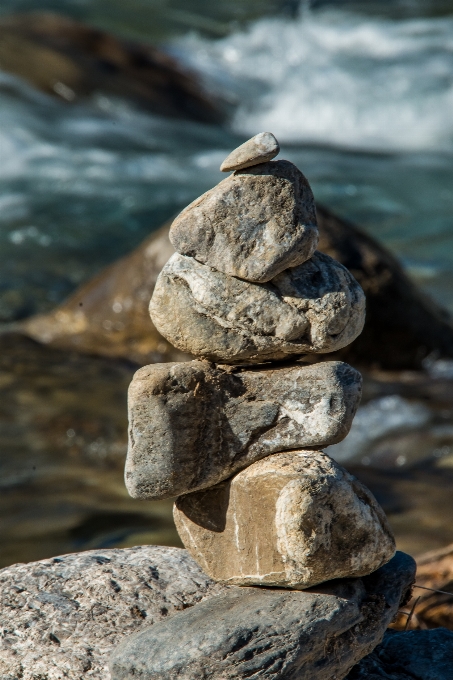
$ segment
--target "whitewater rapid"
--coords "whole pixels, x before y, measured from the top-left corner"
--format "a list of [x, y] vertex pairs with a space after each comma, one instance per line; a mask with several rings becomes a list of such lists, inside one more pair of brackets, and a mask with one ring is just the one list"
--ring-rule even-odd
[[219, 41], [208, 41], [193, 34], [180, 41], [179, 47], [192, 67], [202, 74], [208, 87], [226, 88], [239, 105], [232, 124], [235, 130], [244, 135], [253, 134], [257, 129], [272, 130], [282, 142], [324, 144], [355, 149], [379, 151], [453, 150], [453, 17], [394, 20], [330, 9], [302, 12], [296, 20], [282, 18], [264, 19]]

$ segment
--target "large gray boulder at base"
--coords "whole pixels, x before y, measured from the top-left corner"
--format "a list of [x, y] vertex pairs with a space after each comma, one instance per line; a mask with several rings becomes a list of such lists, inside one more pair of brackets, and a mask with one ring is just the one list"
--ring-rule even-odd
[[381, 644], [368, 656], [363, 659], [347, 676], [347, 680], [453, 680], [453, 632], [444, 628], [437, 628], [430, 630], [424, 630], [399, 632], [392, 630], [387, 631]]
[[269, 456], [251, 465], [225, 482], [206, 490], [178, 497], [174, 507], [174, 518], [179, 535], [192, 556], [214, 580], [228, 584], [276, 586], [282, 588], [307, 588], [332, 579], [367, 575], [389, 561], [395, 553], [394, 538], [384, 512], [368, 489], [325, 453], [316, 451], [290, 451]]
[[310, 591], [287, 591], [258, 588], [244, 588], [221, 595], [174, 616], [123, 641], [113, 654], [110, 665], [113, 680], [236, 680], [250, 678], [264, 678], [272, 680], [342, 680], [354, 664], [371, 651], [381, 639], [415, 578], [415, 561], [407, 555], [398, 552], [389, 563], [368, 577], [331, 582]]
[[125, 472], [126, 487], [133, 497], [147, 499], [168, 498], [214, 485], [255, 461], [275, 452], [312, 446], [322, 447], [338, 442], [348, 434], [361, 396], [361, 377], [358, 371], [338, 361], [305, 366], [298, 364], [276, 368], [245, 370], [219, 366], [200, 361], [178, 363], [156, 364], [141, 368], [135, 375], [129, 389], [129, 444]]
[[223, 274], [189, 257], [176, 254], [172, 256], [159, 275], [150, 304], [151, 318], [159, 332], [178, 349], [218, 363], [257, 363], [311, 353], [326, 353], [338, 350], [352, 342], [361, 332], [365, 318], [365, 298], [361, 288], [349, 272], [340, 263], [317, 251], [310, 260], [298, 266], [284, 271], [267, 284], [254, 284]]
[[191, 257], [226, 274], [254, 282], [267, 282], [287, 268], [296, 266], [309, 259], [316, 250], [318, 239], [315, 204], [313, 194], [306, 178], [295, 165], [287, 161], [276, 161], [237, 171], [197, 199], [182, 211], [172, 224], [170, 231], [170, 239], [177, 252]]
[[226, 588], [208, 578], [183, 549], [157, 546], [144, 546], [126, 549], [98, 550], [66, 555], [27, 564], [19, 564], [0, 570], [0, 628], [2, 632], [0, 651], [0, 679], [7, 680], [109, 680], [108, 662], [111, 651], [125, 637], [170, 615], [200, 602], [206, 597], [225, 592]]

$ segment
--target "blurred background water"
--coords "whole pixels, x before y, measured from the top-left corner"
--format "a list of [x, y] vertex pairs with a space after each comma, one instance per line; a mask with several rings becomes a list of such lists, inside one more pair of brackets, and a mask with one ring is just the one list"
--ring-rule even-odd
[[[207, 89], [229, 104], [231, 115], [229, 124], [220, 128], [165, 119], [140, 112], [124, 101], [96, 94], [87, 102], [71, 106], [39, 93], [8, 74], [0, 75], [0, 223], [0, 318], [7, 320], [50, 308], [101, 266], [135, 246], [146, 234], [220, 179], [219, 162], [233, 146], [262, 128], [272, 130], [283, 145], [283, 155], [300, 165], [312, 184], [318, 200], [358, 222], [388, 245], [425, 289], [452, 310], [453, 232], [451, 227], [453, 207], [453, 5], [424, 2], [322, 3], [313, 7], [275, 0], [225, 1], [221, 2], [141, 0], [125, 3], [112, 0], [64, 0], [39, 3], [39, 9], [56, 9], [119, 33], [162, 45], [186, 65], [199, 73]], [[2, 13], [37, 8], [35, 2], [3, 0]]]
[[[59, 11], [125, 37], [158, 45], [198, 75], [207, 91], [229, 112], [225, 125], [211, 125], [170, 119], [146, 113], [120, 97], [95, 93], [83, 102], [71, 104], [41, 93], [14, 76], [0, 72], [0, 321], [6, 323], [48, 310], [105, 265], [131, 250], [158, 226], [222, 178], [218, 166], [231, 149], [260, 130], [271, 130], [282, 144], [282, 155], [296, 163], [308, 177], [318, 201], [356, 222], [389, 247], [424, 290], [453, 312], [453, 2], [431, 0], [329, 1], [300, 3], [295, 0], [127, 0], [2, 0], [0, 15], [37, 9]], [[26, 351], [8, 345], [0, 373], [4, 394], [0, 432], [3, 497], [3, 564], [86, 547], [134, 544], [140, 535], [156, 542], [176, 542], [167, 504], [140, 504], [127, 498], [121, 479], [125, 447], [125, 392], [133, 367], [81, 358], [38, 356], [39, 372]], [[406, 522], [428, 522], [418, 544], [415, 531], [403, 546], [415, 552], [453, 540], [444, 511], [451, 488], [449, 455], [453, 441], [451, 404], [443, 392], [432, 406], [377, 392], [370, 394], [349, 441], [355, 454], [337, 453], [367, 465], [379, 459], [376, 469], [392, 469], [400, 500], [392, 505], [395, 516], [412, 501], [421, 480], [433, 475], [430, 488], [444, 489]], [[434, 468], [416, 467], [429, 458]], [[390, 421], [388, 416], [396, 410], [400, 417]]]

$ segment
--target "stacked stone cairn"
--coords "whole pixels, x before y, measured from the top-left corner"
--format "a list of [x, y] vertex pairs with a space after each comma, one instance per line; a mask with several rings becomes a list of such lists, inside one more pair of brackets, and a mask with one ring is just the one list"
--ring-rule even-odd
[[177, 496], [173, 514], [180, 537], [190, 554], [211, 578], [234, 588], [127, 639], [114, 653], [111, 666], [113, 680], [169, 678], [343, 678], [354, 664], [379, 642], [414, 574], [411, 558], [395, 551], [394, 538], [382, 509], [364, 486], [321, 450], [347, 436], [361, 396], [361, 376], [354, 368], [338, 360], [312, 363], [313, 355], [337, 351], [357, 338], [364, 325], [365, 303], [363, 291], [347, 269], [329, 256], [316, 251], [318, 236], [314, 198], [307, 179], [290, 161], [271, 161], [279, 152], [279, 144], [271, 133], [260, 133], [231, 153], [220, 168], [233, 173], [182, 211], [172, 224], [170, 238], [176, 252], [161, 271], [150, 305], [151, 318], [160, 333], [178, 348], [199, 358], [192, 361], [145, 366], [135, 374], [129, 393], [130, 440], [125, 473], [126, 486], [134, 498], [158, 500]]

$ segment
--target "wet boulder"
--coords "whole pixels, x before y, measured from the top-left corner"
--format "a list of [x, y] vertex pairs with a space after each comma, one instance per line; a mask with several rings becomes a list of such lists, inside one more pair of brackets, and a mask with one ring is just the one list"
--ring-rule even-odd
[[217, 105], [204, 93], [195, 76], [190, 74], [168, 55], [152, 46], [120, 39], [104, 31], [55, 13], [45, 12], [33, 12], [7, 16], [0, 21], [0, 62], [2, 70], [9, 72], [22, 78], [41, 91], [59, 97], [68, 102], [75, 102], [96, 92], [122, 97], [160, 115], [183, 118], [209, 123], [220, 122], [223, 116]]
[[[449, 315], [428, 298], [412, 283], [395, 257], [383, 246], [359, 228], [318, 205], [317, 214], [320, 237], [319, 250], [336, 259], [349, 269], [366, 294], [367, 312], [364, 329], [359, 337], [350, 345], [334, 355], [323, 355], [324, 359], [339, 358], [357, 366], [387, 369], [420, 369], [427, 354], [435, 352], [441, 357], [453, 357], [453, 326]], [[128, 358], [141, 365], [156, 361], [183, 360], [183, 355], [168, 344], [156, 330], [149, 318], [147, 308], [159, 273], [173, 251], [168, 239], [169, 225], [165, 225], [146, 240], [133, 252], [102, 271], [91, 281], [81, 286], [68, 300], [49, 314], [32, 317], [18, 325], [21, 331], [39, 341], [56, 347], [103, 355]], [[121, 311], [113, 311], [116, 301], [122, 305]], [[117, 321], [124, 325], [114, 325]]]

